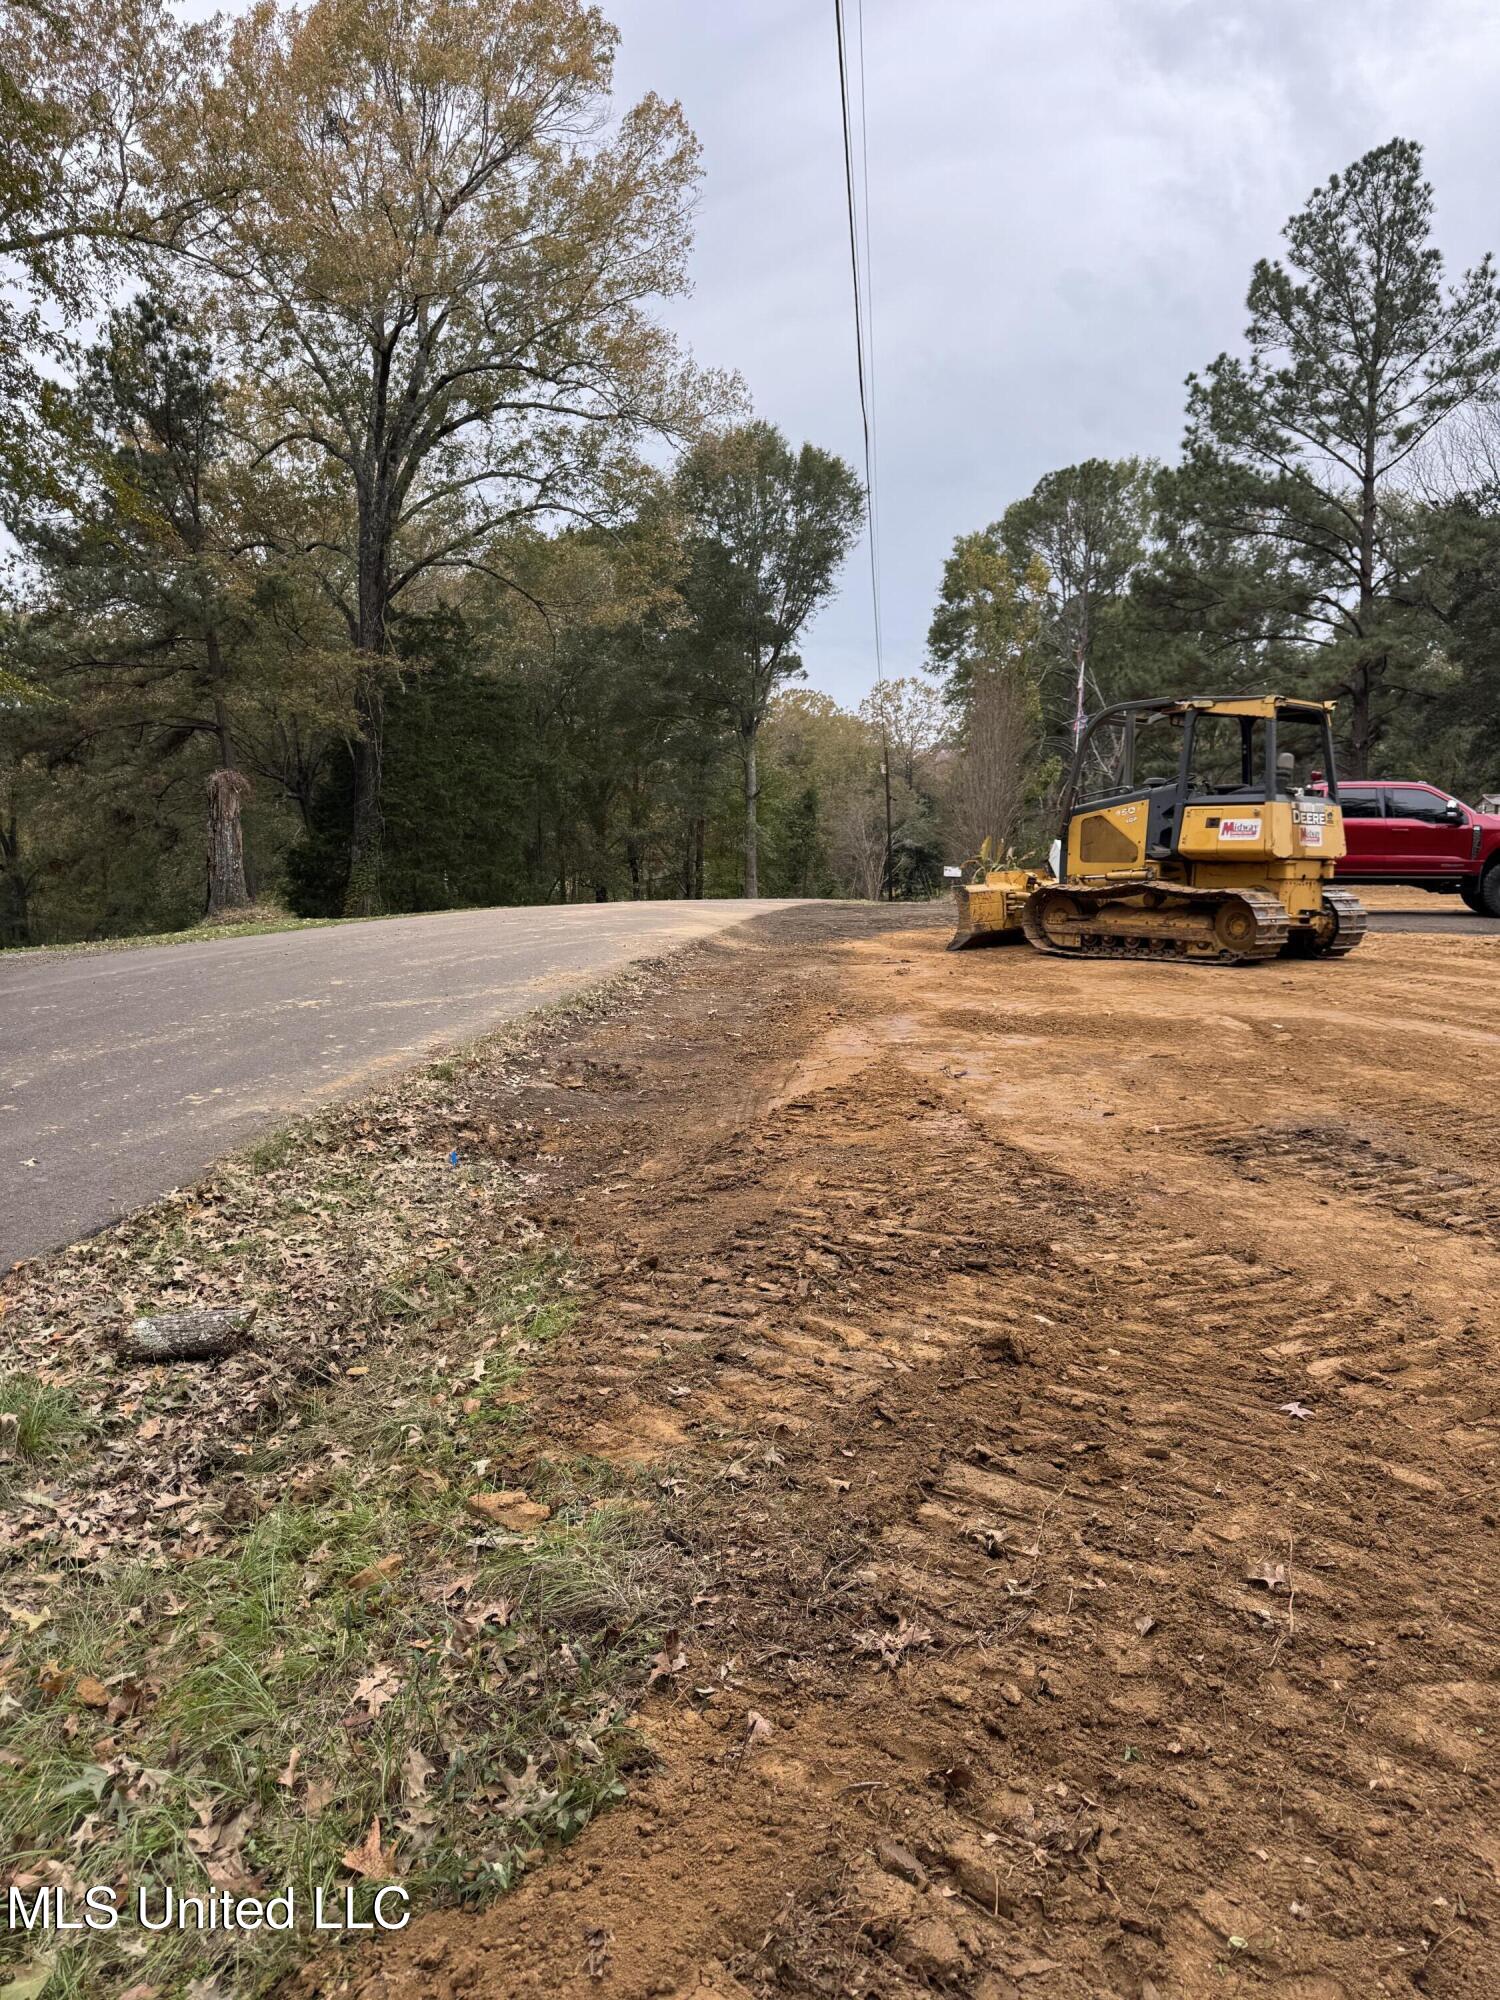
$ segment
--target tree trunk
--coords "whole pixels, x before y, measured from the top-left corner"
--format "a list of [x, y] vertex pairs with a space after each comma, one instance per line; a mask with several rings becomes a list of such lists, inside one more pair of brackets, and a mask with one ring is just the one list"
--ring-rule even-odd
[[758, 828], [757, 817], [758, 783], [756, 732], [752, 729], [744, 734], [745, 815], [744, 842], [744, 896], [748, 899], [758, 898]]
[[1072, 729], [1072, 746], [1075, 753], [1084, 733], [1086, 717], [1086, 693], [1088, 654], [1086, 641], [1081, 638], [1075, 649], [1075, 662], [1076, 676], [1074, 710]]
[[1356, 662], [1351, 679], [1351, 699], [1348, 770], [1341, 775], [1361, 779], [1369, 776], [1373, 745], [1373, 689], [1371, 663], [1362, 659]]
[[252, 900], [245, 857], [241, 813], [242, 801], [251, 795], [250, 782], [239, 773], [232, 730], [224, 697], [227, 676], [217, 628], [210, 622], [203, 636], [218, 755], [218, 768], [209, 778], [207, 915], [212, 916], [249, 906]]
[[239, 772], [221, 767], [207, 779], [209, 848], [207, 914], [211, 918], [249, 907], [250, 899], [245, 873], [241, 819], [241, 804], [252, 788]]
[[383, 741], [383, 694], [375, 669], [362, 670], [356, 694], [356, 711], [361, 731], [352, 744], [354, 788], [350, 844], [350, 862], [343, 907], [345, 916], [372, 916], [382, 913], [381, 885], [383, 826], [381, 807]]
[[695, 817], [693, 833], [693, 881], [692, 894], [695, 899], [704, 898], [706, 826], [706, 815], [700, 813]]
[[377, 481], [359, 491], [357, 650], [360, 656], [355, 687], [355, 709], [359, 732], [353, 746], [354, 790], [350, 842], [350, 863], [344, 902], [345, 916], [373, 916], [383, 910], [382, 883], [383, 818], [381, 808], [383, 762], [384, 693], [388, 638], [390, 579], [387, 521], [388, 498]]
[[1374, 749], [1374, 695], [1381, 665], [1366, 649], [1370, 644], [1370, 627], [1374, 621], [1374, 548], [1380, 503], [1376, 479], [1376, 421], [1374, 417], [1374, 398], [1370, 398], [1364, 446], [1364, 477], [1360, 482], [1360, 651], [1354, 663], [1354, 702], [1350, 716], [1350, 778], [1370, 777], [1370, 755]]
[[154, 1363], [175, 1359], [215, 1359], [232, 1352], [244, 1343], [257, 1316], [257, 1305], [235, 1308], [209, 1308], [135, 1319], [121, 1334], [119, 1348], [122, 1361]]
[[19, 833], [16, 817], [12, 814], [6, 823], [0, 826], [0, 946], [23, 946], [31, 942], [28, 887], [20, 856]]

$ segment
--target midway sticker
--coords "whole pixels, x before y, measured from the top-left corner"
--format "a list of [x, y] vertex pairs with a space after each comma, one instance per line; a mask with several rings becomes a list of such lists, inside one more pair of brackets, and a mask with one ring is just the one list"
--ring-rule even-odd
[[1262, 837], [1262, 821], [1258, 818], [1223, 818], [1219, 826], [1219, 837], [1221, 841], [1255, 841]]

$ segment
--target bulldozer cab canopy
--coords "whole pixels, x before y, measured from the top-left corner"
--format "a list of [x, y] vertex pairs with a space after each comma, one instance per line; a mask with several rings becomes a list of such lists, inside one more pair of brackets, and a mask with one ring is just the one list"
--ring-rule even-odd
[[1102, 805], [1170, 787], [1185, 801], [1243, 804], [1318, 788], [1337, 800], [1331, 724], [1332, 702], [1267, 694], [1168, 698], [1114, 704], [1091, 719], [1079, 744], [1061, 806], [1064, 829], [1077, 807]]

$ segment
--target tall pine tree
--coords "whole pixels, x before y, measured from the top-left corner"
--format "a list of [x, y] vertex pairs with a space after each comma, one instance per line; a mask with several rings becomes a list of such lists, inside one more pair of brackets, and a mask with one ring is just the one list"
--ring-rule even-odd
[[1234, 647], [1245, 675], [1263, 663], [1324, 648], [1315, 681], [1348, 701], [1347, 752], [1350, 771], [1366, 774], [1384, 728], [1384, 700], [1394, 666], [1412, 659], [1408, 622], [1391, 609], [1400, 592], [1405, 533], [1399, 473], [1412, 454], [1453, 413], [1487, 393], [1500, 376], [1500, 297], [1489, 255], [1449, 287], [1432, 234], [1434, 200], [1418, 144], [1396, 138], [1332, 177], [1285, 226], [1285, 260], [1259, 262], [1250, 281], [1246, 356], [1220, 355], [1202, 376], [1190, 377], [1185, 463], [1167, 482], [1170, 530], [1162, 581], [1179, 619], [1194, 623], [1211, 645]]

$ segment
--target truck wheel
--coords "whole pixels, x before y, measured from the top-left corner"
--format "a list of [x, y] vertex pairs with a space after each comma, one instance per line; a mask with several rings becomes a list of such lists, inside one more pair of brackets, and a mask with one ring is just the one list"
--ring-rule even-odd
[[1480, 881], [1475, 906], [1477, 913], [1500, 919], [1500, 862], [1491, 861]]
[[1483, 900], [1480, 881], [1465, 879], [1459, 885], [1460, 896], [1468, 908], [1475, 913], [1481, 915], [1487, 914]]

